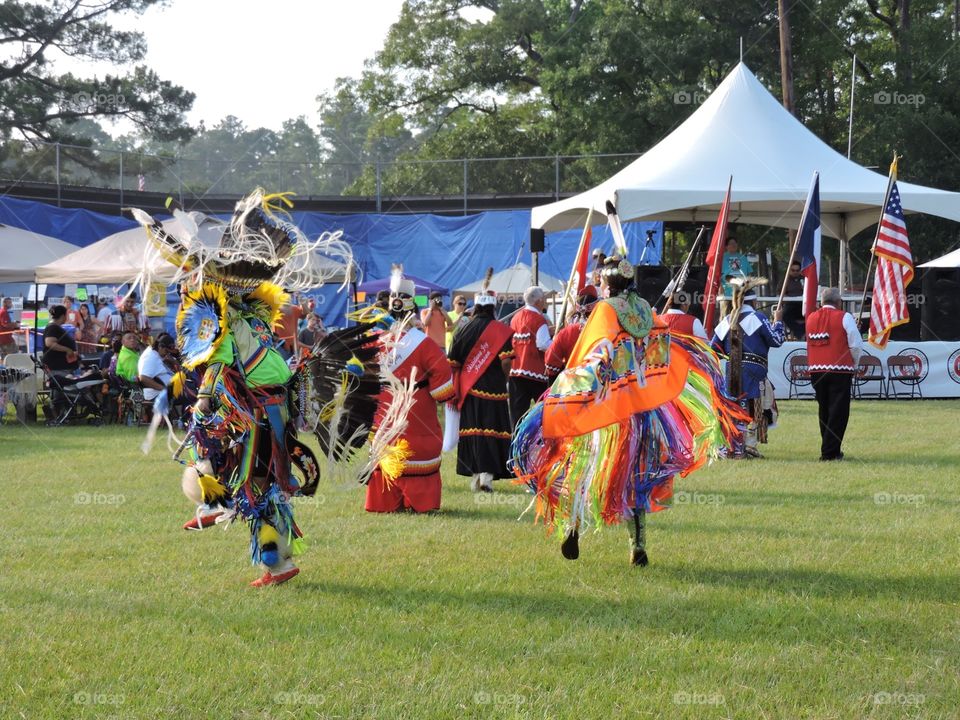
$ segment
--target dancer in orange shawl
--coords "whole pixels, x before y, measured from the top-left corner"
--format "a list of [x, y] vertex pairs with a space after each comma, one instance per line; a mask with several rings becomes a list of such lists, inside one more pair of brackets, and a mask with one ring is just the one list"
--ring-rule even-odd
[[687, 476], [736, 438], [737, 405], [726, 395], [718, 359], [701, 339], [672, 333], [633, 288], [634, 269], [629, 262], [607, 257], [601, 277], [603, 300], [597, 304], [583, 330], [564, 371], [555, 380], [546, 397], [523, 418], [515, 431], [511, 450], [513, 473], [536, 493], [537, 516], [554, 528], [563, 529], [562, 553], [568, 560], [579, 557], [579, 534], [592, 525], [627, 523], [631, 536], [631, 564], [648, 565], [645, 536], [646, 514], [666, 508], [672, 497], [674, 476]]

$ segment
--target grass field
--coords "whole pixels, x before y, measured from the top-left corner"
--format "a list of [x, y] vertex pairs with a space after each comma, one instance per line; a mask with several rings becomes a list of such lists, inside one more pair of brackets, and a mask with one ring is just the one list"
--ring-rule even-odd
[[144, 431], [125, 427], [48, 429], [7, 424], [0, 428], [0, 477], [6, 498], [0, 554], [0, 716], [15, 718], [841, 718], [960, 718], [960, 473], [958, 467], [960, 401], [855, 403], [843, 463], [819, 464], [815, 404], [786, 402], [764, 461], [716, 463], [680, 484], [675, 508], [651, 518], [648, 537], [652, 566], [629, 568], [627, 531], [616, 527], [582, 539], [580, 561], [562, 560], [558, 540], [519, 515], [527, 502], [519, 489], [505, 486], [494, 496], [474, 496], [445, 459], [444, 511], [434, 516], [369, 516], [362, 511], [362, 490], [341, 481], [322, 485], [317, 499], [298, 502], [298, 520], [311, 541], [298, 578], [282, 587], [252, 590], [244, 526], [188, 534], [178, 528], [193, 512], [179, 490], [179, 472], [160, 441], [147, 458], [138, 449]]

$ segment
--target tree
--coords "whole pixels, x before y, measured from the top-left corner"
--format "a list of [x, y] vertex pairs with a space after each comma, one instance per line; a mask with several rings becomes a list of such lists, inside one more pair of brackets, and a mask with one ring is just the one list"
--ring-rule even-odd
[[192, 105], [195, 95], [162, 79], [146, 66], [138, 65], [124, 75], [107, 74], [103, 79], [77, 77], [71, 73], [55, 73], [52, 67], [52, 56], [57, 52], [83, 60], [104, 61], [126, 67], [144, 60], [147, 48], [142, 33], [116, 30], [108, 23], [109, 15], [122, 12], [141, 13], [161, 0], [53, 0], [44, 4], [7, 0], [0, 3], [0, 45], [4, 59], [0, 64], [0, 137], [8, 139], [15, 130], [25, 137], [51, 141], [82, 141], [82, 136], [74, 131], [75, 124], [84, 118], [127, 119], [145, 134], [162, 139], [186, 140], [193, 134], [183, 115]]

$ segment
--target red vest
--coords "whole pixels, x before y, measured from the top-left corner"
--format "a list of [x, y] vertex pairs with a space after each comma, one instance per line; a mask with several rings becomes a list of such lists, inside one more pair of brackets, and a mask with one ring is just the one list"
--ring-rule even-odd
[[693, 331], [695, 318], [691, 315], [686, 313], [668, 313], [659, 314], [659, 318], [665, 322], [672, 331], [688, 335], [694, 335]]
[[832, 372], [853, 373], [856, 369], [848, 344], [847, 332], [843, 325], [845, 312], [831, 306], [825, 306], [807, 315], [806, 324], [808, 366], [810, 372]]
[[548, 373], [552, 376], [558, 375], [565, 367], [574, 347], [579, 339], [583, 326], [583, 322], [575, 322], [563, 328], [556, 333], [550, 347], [545, 355], [545, 361]]
[[512, 340], [515, 355], [510, 372], [510, 376], [539, 380], [546, 382], [548, 379], [545, 366], [544, 353], [537, 348], [536, 339], [538, 329], [548, 323], [541, 313], [523, 308], [513, 316], [510, 325], [514, 332]]

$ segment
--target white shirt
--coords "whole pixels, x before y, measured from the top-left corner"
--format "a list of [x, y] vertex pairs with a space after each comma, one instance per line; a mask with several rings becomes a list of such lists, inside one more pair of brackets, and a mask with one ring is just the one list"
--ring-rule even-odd
[[845, 312], [843, 318], [842, 325], [847, 334], [848, 345], [854, 364], [858, 364], [862, 351], [862, 338], [855, 320], [851, 313]]
[[[694, 335], [701, 338], [701, 339], [709, 341], [704, 327], [702, 323], [698, 318], [694, 317], [692, 330]], [[666, 314], [680, 315], [685, 314], [683, 310], [679, 309], [672, 308], [668, 309]]]
[[[548, 326], [546, 322], [538, 328], [535, 340], [537, 348], [542, 352], [546, 352], [549, 348], [552, 342]], [[523, 307], [543, 317], [543, 314], [541, 310], [528, 304]]]
[[109, 326], [109, 321], [113, 311], [110, 309], [109, 305], [102, 307], [97, 314], [97, 320], [105, 327]]
[[[138, 375], [157, 379], [165, 385], [169, 384], [173, 374], [163, 363], [162, 359], [157, 351], [151, 347], [147, 347], [141, 354], [138, 361]], [[152, 401], [159, 395], [160, 391], [150, 388], [144, 387], [143, 391], [145, 400]]]

